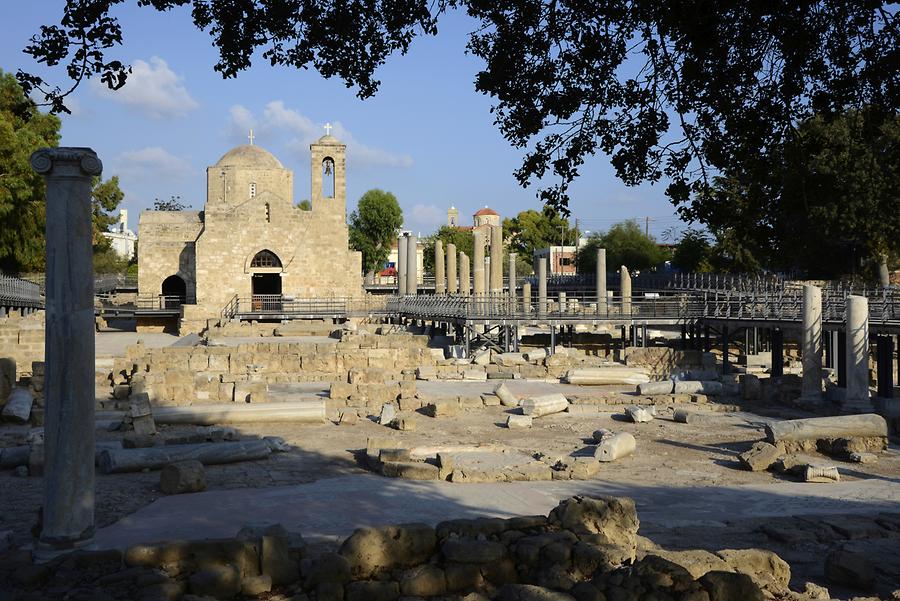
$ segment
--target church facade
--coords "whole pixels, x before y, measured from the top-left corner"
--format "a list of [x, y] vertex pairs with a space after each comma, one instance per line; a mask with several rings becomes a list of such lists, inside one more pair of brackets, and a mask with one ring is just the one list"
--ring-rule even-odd
[[362, 296], [361, 254], [349, 249], [346, 216], [346, 146], [328, 134], [311, 145], [311, 209], [306, 211], [293, 203], [293, 175], [274, 155], [252, 143], [232, 149], [207, 170], [207, 197], [203, 211], [142, 211], [139, 223], [139, 299], [165, 298], [162, 302], [184, 304], [184, 318], [195, 319], [217, 318], [235, 296], [252, 303], [257, 298], [342, 298]]

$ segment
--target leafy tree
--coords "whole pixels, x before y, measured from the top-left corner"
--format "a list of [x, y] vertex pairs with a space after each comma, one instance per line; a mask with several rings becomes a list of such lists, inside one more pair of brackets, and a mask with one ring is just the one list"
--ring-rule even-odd
[[12, 75], [0, 72], [0, 270], [12, 273], [43, 270], [45, 255], [45, 190], [43, 178], [32, 170], [29, 156], [40, 147], [57, 147], [60, 136], [60, 122], [57, 117], [39, 112]]
[[711, 257], [712, 247], [709, 240], [709, 236], [706, 232], [695, 229], [687, 229], [682, 235], [676, 246], [672, 258], [672, 265], [685, 272], [708, 272], [712, 271]]
[[[698, 219], [714, 197], [708, 193], [713, 177], [741, 166], [751, 157], [762, 169], [776, 167], [797, 123], [818, 113], [831, 114], [874, 105], [889, 114], [898, 111], [900, 87], [896, 85], [896, 50], [900, 45], [900, 17], [889, 2], [734, 2], [632, 0], [628, 2], [577, 2], [573, 0], [526, 0], [515, 2], [484, 0], [388, 0], [372, 3], [330, 2], [304, 10], [296, 0], [141, 0], [137, 5], [163, 11], [191, 4], [194, 25], [209, 33], [220, 54], [214, 69], [229, 78], [248, 68], [257, 50], [272, 65], [317, 69], [325, 78], [338, 77], [365, 99], [378, 90], [374, 72], [395, 52], [405, 53], [415, 35], [436, 35], [439, 18], [451, 8], [465, 9], [476, 22], [467, 49], [486, 63], [474, 81], [477, 90], [496, 99], [492, 111], [499, 129], [510, 143], [527, 151], [516, 177], [523, 186], [549, 175], [559, 183], [539, 191], [540, 198], [563, 211], [567, 208], [569, 184], [576, 178], [585, 158], [600, 150], [609, 156], [618, 176], [627, 184], [670, 178], [667, 193], [689, 219]], [[64, 65], [75, 86], [86, 77], [97, 76], [112, 90], [125, 85], [130, 67], [106, 53], [124, 40], [120, 24], [109, 10], [123, 0], [66, 0], [60, 25], [43, 26], [24, 50], [41, 63]], [[31, 73], [16, 73], [28, 92], [41, 90], [56, 111], [64, 111], [65, 92]]]
[[[515, 217], [505, 219], [503, 223], [504, 234], [510, 251], [518, 254], [517, 259], [522, 258], [522, 266], [531, 264], [535, 250], [564, 243], [571, 245], [577, 241], [578, 234], [576, 230], [570, 226], [569, 221], [553, 209], [545, 208], [542, 212], [531, 210], [522, 211]], [[531, 272], [530, 266], [526, 273]]]
[[308, 211], [312, 210], [312, 206], [310, 200], [308, 199], [303, 199], [297, 204], [298, 208], [304, 211]]
[[367, 273], [381, 268], [387, 260], [392, 243], [403, 222], [403, 214], [395, 196], [391, 193], [377, 189], [373, 189], [366, 192], [359, 200], [357, 210], [351, 213], [349, 221], [349, 239], [351, 248], [362, 253], [363, 270]]
[[112, 214], [118, 207], [124, 198], [124, 192], [120, 189], [118, 176], [114, 176], [108, 180], [103, 181], [98, 177], [93, 178], [92, 187], [92, 223], [93, 229], [92, 242], [95, 253], [111, 248], [109, 238], [102, 236], [102, 232], [107, 232], [110, 226], [117, 221], [117, 217]]
[[94, 252], [93, 258], [94, 272], [100, 274], [116, 274], [125, 273], [129, 266], [128, 260], [117, 253], [110, 247], [107, 247]]
[[870, 110], [849, 112], [835, 119], [816, 117], [800, 124], [793, 139], [783, 149], [783, 160], [774, 168], [759, 168], [751, 161], [718, 179], [703, 217], [715, 229], [728, 231], [733, 250], [755, 255], [771, 269], [800, 272], [806, 276], [831, 278], [858, 271], [861, 259], [867, 259], [868, 273], [873, 276], [877, 266], [900, 255], [900, 115], [886, 115]]
[[158, 198], [154, 199], [153, 210], [158, 211], [183, 211], [188, 207], [181, 200], [181, 196], [173, 195], [167, 200], [163, 200]]
[[646, 235], [636, 221], [629, 220], [614, 225], [610, 230], [603, 234], [595, 234], [590, 237], [585, 245], [579, 249], [576, 255], [576, 267], [579, 272], [592, 273], [596, 267], [596, 254], [598, 248], [606, 248], [607, 269], [613, 271], [624, 265], [631, 271], [648, 269], [656, 266], [668, 259], [668, 253], [659, 247], [654, 239]]
[[[469, 229], [463, 229], [444, 225], [436, 233], [428, 237], [424, 241], [424, 258], [423, 256], [424, 269], [426, 273], [434, 274], [434, 251], [435, 241], [440, 239], [443, 244], [445, 255], [449, 244], [455, 244], [457, 253], [462, 252], [466, 254], [471, 260], [473, 256], [474, 242], [473, 230]], [[457, 263], [457, 269], [459, 269], [459, 263]]]

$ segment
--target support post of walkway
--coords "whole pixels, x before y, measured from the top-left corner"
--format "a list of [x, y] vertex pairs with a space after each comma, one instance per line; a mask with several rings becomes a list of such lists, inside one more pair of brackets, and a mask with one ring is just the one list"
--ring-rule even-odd
[[407, 294], [407, 254], [408, 248], [406, 236], [400, 236], [398, 239], [398, 259], [397, 268], [398, 295], [403, 296]]
[[771, 377], [781, 377], [783, 374], [784, 359], [783, 361], [783, 331], [778, 328], [771, 330]]
[[410, 295], [416, 295], [418, 292], [418, 241], [415, 235], [410, 234], [407, 239], [408, 246], [407, 251], [407, 274], [406, 293]]
[[445, 263], [443, 246], [443, 242], [439, 239], [435, 241], [434, 251], [435, 257], [435, 295], [443, 295], [446, 293], [445, 280]]
[[868, 320], [868, 299], [863, 296], [849, 295], [846, 300], [847, 390], [846, 402], [843, 409], [853, 411], [871, 411], [871, 405], [869, 389], [869, 343]]
[[606, 254], [605, 248], [597, 248], [596, 275], [596, 285], [597, 307], [598, 314], [606, 314], [607, 291]]
[[447, 286], [446, 290], [448, 294], [452, 295], [456, 294], [458, 290], [457, 275], [457, 253], [455, 244], [451, 243], [448, 243], [446, 253], [447, 268], [446, 270]]
[[480, 231], [475, 231], [473, 236], [474, 240], [473, 257], [473, 263], [472, 268], [474, 279], [474, 295], [479, 298], [485, 294], [485, 242], [484, 233]]
[[538, 273], [538, 313], [539, 317], [543, 317], [546, 313], [547, 309], [547, 260], [544, 256], [538, 259], [537, 271]]
[[46, 185], [46, 204], [45, 383], [44, 447], [45, 451], [42, 528], [38, 548], [39, 554], [51, 555], [89, 545], [94, 535], [95, 467], [95, 358], [91, 196], [92, 178], [101, 175], [102, 163], [90, 148], [55, 148], [37, 150], [31, 157], [31, 167], [44, 177]]
[[802, 380], [801, 397], [805, 399], [820, 401], [822, 397], [822, 290], [814, 285], [804, 285], [803, 290], [802, 321]]

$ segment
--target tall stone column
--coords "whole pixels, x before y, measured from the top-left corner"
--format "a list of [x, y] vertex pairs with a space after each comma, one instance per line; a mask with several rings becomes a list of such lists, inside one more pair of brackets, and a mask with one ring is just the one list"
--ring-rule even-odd
[[407, 239], [407, 266], [406, 293], [412, 295], [416, 295], [418, 290], [418, 252], [418, 241], [416, 235], [409, 235]]
[[597, 251], [596, 274], [596, 290], [598, 313], [606, 313], [607, 291], [606, 252], [605, 248], [599, 248]]
[[845, 409], [856, 411], [872, 411], [869, 389], [869, 354], [868, 301], [866, 297], [852, 295], [847, 297], [846, 304], [846, 357], [847, 371], [846, 378], [847, 384]]
[[822, 391], [822, 290], [814, 285], [805, 285], [803, 289], [802, 326], [802, 398], [821, 401]]
[[509, 253], [508, 257], [508, 290], [510, 298], [515, 299], [516, 289], [516, 267], [517, 253]]
[[490, 228], [491, 238], [490, 288], [490, 292], [496, 294], [502, 293], [503, 289], [503, 275], [502, 271], [503, 263], [502, 258], [503, 250], [502, 229], [501, 225]]
[[45, 378], [43, 526], [38, 551], [49, 554], [91, 544], [94, 532], [95, 468], [95, 358], [92, 241], [92, 177], [101, 175], [102, 165], [93, 150], [86, 148], [40, 149], [31, 155], [31, 167], [45, 178], [46, 186]]
[[544, 257], [538, 259], [537, 271], [538, 281], [538, 314], [541, 316], [545, 315], [547, 308], [547, 259]]
[[449, 243], [447, 247], [446, 257], [447, 263], [446, 278], [447, 276], [447, 293], [452, 295], [457, 293], [458, 288], [457, 277], [457, 253], [455, 244]]
[[526, 314], [531, 312], [532, 293], [531, 286], [531, 282], [524, 282], [522, 286], [522, 294], [523, 310]]
[[408, 249], [406, 237], [402, 236], [398, 238], [398, 261], [397, 268], [398, 294], [402, 296], [406, 294], [407, 276], [407, 253]]
[[480, 231], [476, 231], [473, 236], [474, 240], [473, 273], [474, 279], [473, 286], [475, 296], [482, 296], [485, 292], [485, 246], [484, 233]]
[[444, 255], [443, 244], [441, 240], [436, 240], [434, 249], [435, 257], [435, 294], [442, 295], [446, 293], [445, 282], [445, 274]]
[[620, 268], [620, 287], [622, 299], [621, 304], [623, 314], [630, 314], [632, 310], [631, 302], [632, 292], [632, 286], [631, 277], [627, 267], [623, 265]]
[[464, 252], [460, 252], [459, 255], [460, 270], [459, 279], [459, 292], [464, 296], [469, 296], [471, 289], [470, 266], [470, 259]]

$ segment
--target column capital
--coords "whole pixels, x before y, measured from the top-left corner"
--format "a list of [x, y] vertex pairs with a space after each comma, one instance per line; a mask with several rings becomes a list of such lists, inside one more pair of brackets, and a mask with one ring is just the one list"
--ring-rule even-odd
[[84, 177], [99, 176], [102, 172], [102, 163], [93, 150], [85, 147], [59, 147], [55, 148], [43, 148], [36, 151], [30, 156], [30, 163], [33, 170], [42, 175], [50, 177]]

